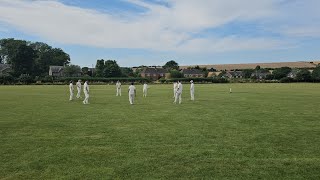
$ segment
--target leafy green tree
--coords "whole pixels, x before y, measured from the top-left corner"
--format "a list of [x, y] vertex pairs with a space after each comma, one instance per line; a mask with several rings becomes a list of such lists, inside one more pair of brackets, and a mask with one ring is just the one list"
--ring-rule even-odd
[[174, 69], [170, 71], [170, 77], [173, 78], [183, 78], [183, 74], [179, 71], [175, 69]]
[[106, 77], [121, 77], [122, 75], [120, 67], [115, 60], [109, 60], [105, 61], [105, 68], [103, 72], [105, 78]]
[[125, 67], [121, 67], [120, 70], [121, 68], [121, 72], [123, 76], [128, 77], [133, 77], [134, 75], [133, 70], [131, 68]]
[[81, 74], [81, 70], [80, 66], [76, 65], [71, 65], [73, 64], [66, 66], [64, 68], [64, 75], [68, 77], [75, 77], [80, 75]]
[[171, 60], [167, 62], [163, 67], [164, 68], [170, 70], [172, 69], [179, 70], [179, 67], [178, 63], [173, 60]]
[[245, 69], [242, 71], [243, 73], [244, 78], [251, 78], [252, 74], [255, 70], [253, 69]]
[[50, 61], [51, 57], [50, 57], [48, 52], [49, 52], [52, 47], [44, 43], [38, 42], [36, 42], [29, 45], [36, 51], [36, 55], [37, 55], [34, 62], [34, 74], [39, 75], [43, 75], [48, 73], [49, 66], [55, 64], [51, 64]]
[[11, 64], [11, 59], [12, 59], [14, 55], [15, 57], [17, 52], [18, 54], [18, 48], [22, 45], [23, 45], [27, 46], [27, 42], [22, 40], [16, 40], [12, 38], [8, 38], [10, 39], [1, 39], [0, 42], [0, 55], [3, 63]]
[[88, 67], [84, 67], [80, 70], [82, 70], [83, 75], [88, 75], [89, 69]]
[[[18, 71], [26, 71], [22, 69], [18, 70], [17, 62], [21, 63], [22, 62], [17, 61], [17, 57], [18, 57], [22, 54], [24, 54], [32, 49], [34, 53], [30, 53], [34, 55], [30, 55], [25, 57], [31, 58], [32, 56], [32, 60], [26, 58], [20, 66], [24, 66], [24, 62], [28, 64], [24, 69], [29, 72], [27, 73], [35, 76], [46, 75], [48, 72], [50, 65], [67, 65], [70, 61], [70, 56], [61, 49], [57, 48], [53, 48], [46, 44], [41, 42], [37, 42], [33, 43], [22, 40], [16, 40], [11, 38], [9, 39], [0, 39], [0, 56], [3, 63], [12, 64], [13, 68], [17, 69], [13, 69], [15, 76], [18, 77], [20, 72]], [[18, 52], [23, 50], [25, 52]]]
[[312, 79], [316, 81], [320, 81], [320, 66], [318, 66], [313, 70], [312, 75]]
[[309, 72], [307, 69], [303, 69], [299, 70], [299, 71], [296, 76], [296, 80], [299, 81], [304, 81], [306, 82], [311, 81], [312, 77], [311, 76], [310, 70]]
[[36, 56], [36, 53], [31, 47], [24, 44], [22, 44], [17, 47], [17, 51], [10, 56], [10, 61], [11, 67], [13, 71], [13, 75], [16, 77], [20, 76], [22, 74], [33, 74], [33, 66], [34, 60]]
[[273, 71], [273, 74], [274, 78], [279, 80], [280, 79], [285, 77], [291, 72], [291, 68], [289, 67], [280, 67], [282, 68], [278, 68]]
[[95, 74], [95, 76], [98, 77], [103, 77], [103, 73], [105, 68], [105, 64], [103, 59], [99, 60], [97, 60], [96, 66], [95, 71], [96, 69]]
[[59, 48], [53, 48], [47, 44], [46, 43], [38, 42], [34, 42], [36, 43], [31, 43], [30, 45], [36, 52], [37, 56], [35, 60], [34, 69], [35, 74], [45, 76], [48, 72], [50, 64], [51, 65], [62, 66], [66, 65], [70, 63], [70, 56], [61, 49]]

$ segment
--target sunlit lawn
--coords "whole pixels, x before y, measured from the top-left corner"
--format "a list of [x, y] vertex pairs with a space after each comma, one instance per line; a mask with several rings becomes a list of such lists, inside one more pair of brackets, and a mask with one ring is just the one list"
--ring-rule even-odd
[[[320, 84], [220, 84], [196, 85], [196, 102], [189, 101], [189, 85], [185, 84], [182, 105], [174, 105], [172, 85], [150, 85], [148, 98], [142, 98], [142, 86], [137, 86], [136, 104], [131, 106], [128, 101], [127, 86], [123, 86], [121, 97], [115, 97], [115, 85], [91, 86], [90, 105], [83, 105], [82, 100], [68, 101], [68, 86], [0, 86], [0, 179], [179, 179], [315, 179], [320, 179]], [[233, 93], [229, 94], [229, 87], [232, 87]]]

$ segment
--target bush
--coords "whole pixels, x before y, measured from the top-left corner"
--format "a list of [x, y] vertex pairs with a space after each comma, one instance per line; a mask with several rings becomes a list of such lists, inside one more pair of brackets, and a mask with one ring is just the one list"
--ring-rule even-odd
[[0, 76], [0, 84], [13, 84], [15, 82], [15, 78], [13, 76], [9, 75], [4, 75]]
[[18, 79], [20, 83], [21, 82], [23, 84], [29, 84], [33, 83], [33, 78], [28, 74], [21, 74]]

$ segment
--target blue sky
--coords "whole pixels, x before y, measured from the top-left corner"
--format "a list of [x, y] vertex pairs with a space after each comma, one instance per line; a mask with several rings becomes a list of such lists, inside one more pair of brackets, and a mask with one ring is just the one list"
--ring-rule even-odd
[[13, 38], [44, 42], [52, 46], [61, 48], [70, 55], [72, 64], [90, 67], [95, 64], [97, 59], [115, 59], [122, 66], [157, 65], [162, 65], [169, 60], [175, 60], [181, 65], [222, 64], [242, 63], [319, 60], [320, 30], [320, 0], [306, 0], [302, 1], [294, 0], [211, 0], [62, 0], [0, 0], [0, 38]]

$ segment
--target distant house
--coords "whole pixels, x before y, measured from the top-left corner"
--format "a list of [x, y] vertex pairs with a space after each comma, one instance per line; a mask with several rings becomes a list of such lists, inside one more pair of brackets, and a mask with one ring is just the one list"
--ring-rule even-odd
[[242, 71], [229, 71], [227, 72], [226, 72], [224, 76], [230, 78], [230, 79], [233, 78], [243, 78], [244, 75]]
[[200, 78], [204, 77], [205, 73], [202, 71], [198, 69], [184, 69], [180, 72], [182, 72], [185, 78], [191, 77]]
[[12, 72], [11, 65], [7, 64], [0, 64], [0, 76], [5, 75], [9, 75], [10, 72]]
[[217, 72], [208, 72], [208, 77], [212, 77], [219, 76], [220, 73], [221, 75], [221, 71]]
[[166, 75], [168, 72], [166, 69], [153, 67], [146, 67], [148, 68], [144, 68], [141, 73], [141, 77], [145, 78], [149, 78], [153, 80], [157, 80], [163, 77], [166, 77]]
[[88, 75], [93, 76], [96, 71], [96, 68], [88, 68]]
[[49, 76], [58, 77], [60, 77], [64, 75], [64, 66], [50, 66], [49, 69]]
[[253, 72], [251, 75], [251, 77], [254, 77], [258, 79], [265, 79], [267, 76], [271, 74], [270, 71], [265, 70], [265, 71], [258, 70], [258, 71]]
[[292, 69], [291, 72], [286, 76], [292, 78], [296, 78], [297, 75], [299, 71], [299, 69]]

